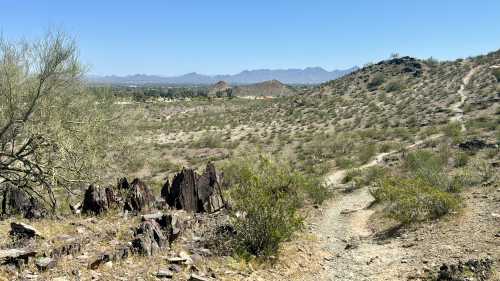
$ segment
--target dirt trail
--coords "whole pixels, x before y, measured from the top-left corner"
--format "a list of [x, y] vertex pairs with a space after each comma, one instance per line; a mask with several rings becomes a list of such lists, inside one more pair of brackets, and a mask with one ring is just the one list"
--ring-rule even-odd
[[450, 121], [455, 122], [460, 122], [461, 124], [461, 131], [465, 133], [466, 129], [463, 119], [464, 113], [462, 108], [467, 98], [466, 91], [466, 86], [469, 84], [470, 80], [474, 74], [478, 69], [478, 67], [474, 67], [476, 68], [471, 69], [462, 80], [462, 83], [457, 93], [460, 97], [460, 101], [451, 105], [450, 108], [455, 114], [456, 115], [452, 117], [451, 116]]
[[[360, 188], [351, 193], [344, 194], [330, 202], [325, 208], [324, 214], [317, 222], [318, 227], [317, 234], [322, 247], [332, 255], [325, 266], [323, 271], [310, 276], [304, 276], [304, 280], [330, 280], [357, 281], [370, 280], [374, 281], [381, 280], [401, 280], [405, 273], [405, 267], [402, 263], [408, 255], [412, 255], [411, 249], [402, 248], [398, 239], [392, 239], [379, 244], [368, 227], [369, 220], [374, 211], [368, 208], [372, 203], [374, 199], [367, 188]], [[466, 87], [477, 68], [472, 68], [463, 79], [458, 93], [461, 97], [460, 102], [453, 104], [450, 108], [455, 114], [449, 121], [457, 121], [462, 123], [462, 130], [466, 130], [463, 124], [463, 112], [462, 107], [466, 99]], [[327, 176], [326, 182], [334, 186], [339, 185], [348, 170], [338, 170]], [[385, 156], [397, 153], [397, 150], [379, 154], [372, 161], [358, 168], [368, 168], [382, 163]], [[424, 143], [443, 136], [439, 134], [416, 142], [406, 147], [408, 149], [413, 149]]]

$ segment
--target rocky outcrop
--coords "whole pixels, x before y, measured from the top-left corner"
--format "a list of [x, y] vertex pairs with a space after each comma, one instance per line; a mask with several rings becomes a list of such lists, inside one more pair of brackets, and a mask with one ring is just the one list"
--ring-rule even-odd
[[141, 180], [136, 178], [130, 185], [126, 195], [124, 209], [128, 211], [138, 212], [149, 209], [155, 202], [155, 198], [152, 192], [146, 184]]
[[34, 250], [30, 248], [22, 248], [18, 249], [0, 249], [0, 265], [7, 264], [13, 264], [19, 267], [23, 266], [23, 265], [28, 263], [30, 259], [36, 256], [37, 252]]
[[460, 261], [458, 264], [450, 264], [452, 265], [445, 264], [441, 265], [436, 281], [460, 281], [475, 280], [484, 281], [489, 280], [493, 273], [493, 260], [486, 258], [486, 259], [476, 260], [470, 260], [464, 263]]
[[498, 145], [492, 143], [488, 143], [485, 141], [481, 139], [472, 139], [467, 141], [463, 142], [458, 145], [460, 149], [473, 152], [476, 151], [483, 149], [491, 148], [492, 149], [498, 148]]
[[178, 209], [181, 209], [192, 212], [213, 212], [218, 210], [225, 206], [219, 186], [219, 182], [214, 164], [209, 163], [206, 168], [204, 173], [200, 176], [196, 174], [195, 170], [183, 168], [183, 170], [174, 177], [171, 186], [167, 180], [161, 191], [162, 196], [170, 207]]
[[99, 215], [107, 211], [109, 207], [108, 198], [107, 194], [105, 189], [91, 184], [84, 194], [84, 198], [82, 206], [82, 212], [85, 214]]
[[119, 190], [123, 189], [128, 190], [130, 188], [130, 184], [128, 182], [127, 178], [122, 178], [118, 179], [117, 187]]
[[204, 173], [200, 176], [196, 182], [196, 188], [198, 200], [199, 204], [203, 206], [201, 211], [210, 213], [219, 210], [224, 207], [224, 203], [220, 188], [218, 176], [215, 167], [213, 163], [209, 163], [206, 168]]
[[160, 226], [157, 222], [153, 220], [149, 220], [141, 223], [137, 229], [134, 234], [135, 238], [132, 242], [132, 246], [135, 252], [141, 255], [148, 256], [154, 255], [164, 248], [168, 246], [169, 241], [162, 231]]
[[9, 184], [6, 184], [0, 188], [0, 190], [3, 190], [2, 194], [1, 207], [1, 215], [6, 216], [20, 215], [26, 218], [31, 219], [36, 219], [44, 217], [47, 215], [47, 211], [39, 201], [35, 198], [31, 196], [22, 189]]
[[37, 237], [39, 238], [43, 238], [43, 237], [40, 232], [33, 227], [29, 225], [22, 223], [20, 223], [12, 222], [10, 226], [11, 226], [11, 229], [9, 233], [12, 236], [17, 238], [18, 239], [29, 239]]

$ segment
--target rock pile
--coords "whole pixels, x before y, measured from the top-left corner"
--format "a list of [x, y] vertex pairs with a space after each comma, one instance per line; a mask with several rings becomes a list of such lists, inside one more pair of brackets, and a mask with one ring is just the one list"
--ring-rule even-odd
[[489, 280], [492, 274], [493, 266], [493, 261], [488, 258], [477, 260], [473, 259], [466, 262], [459, 261], [458, 264], [450, 264], [452, 265], [444, 264], [442, 265], [438, 273], [437, 281], [460, 281], [475, 280], [482, 281]]

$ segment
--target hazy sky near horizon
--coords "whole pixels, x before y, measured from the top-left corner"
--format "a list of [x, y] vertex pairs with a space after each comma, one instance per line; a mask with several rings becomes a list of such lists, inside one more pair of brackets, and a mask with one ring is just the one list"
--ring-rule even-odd
[[90, 67], [90, 73], [101, 75], [115, 74], [120, 75], [140, 73], [167, 75], [176, 75], [192, 72], [208, 74], [232, 74], [247, 69], [274, 68], [302, 68], [310, 66], [319, 66], [329, 70], [347, 68], [387, 58], [392, 52], [424, 58], [453, 59], [490, 52], [500, 48], [500, 0], [421, 0], [417, 1], [395, 0], [352, 0], [348, 1], [320, 0], [254, 0], [250, 1], [230, 0], [152, 0], [148, 1], [108, 0], [65, 1], [59, 0], [0, 0], [0, 32], [9, 40], [38, 38], [49, 28], [61, 29], [75, 37], [79, 45], [82, 61]]

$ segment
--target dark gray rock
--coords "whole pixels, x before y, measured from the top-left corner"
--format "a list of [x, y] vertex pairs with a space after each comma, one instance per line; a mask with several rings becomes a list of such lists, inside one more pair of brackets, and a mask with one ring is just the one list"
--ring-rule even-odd
[[209, 163], [201, 176], [197, 175], [195, 170], [183, 168], [183, 170], [174, 177], [171, 186], [168, 180], [163, 187], [161, 193], [162, 196], [170, 207], [178, 209], [182, 209], [191, 212], [214, 212], [221, 209], [225, 206], [221, 192], [218, 178], [215, 167], [212, 163]]
[[[441, 266], [436, 280], [439, 281], [466, 281], [473, 280], [484, 281], [489, 280], [493, 273], [493, 261], [488, 258], [484, 259], [478, 260], [473, 259], [466, 262], [459, 261], [458, 264], [444, 264]], [[472, 276], [475, 279], [471, 279]]]
[[163, 233], [159, 224], [153, 220], [149, 220], [141, 223], [137, 229], [134, 234], [134, 240], [132, 241], [132, 245], [134, 252], [145, 256], [149, 256], [154, 255], [163, 249], [169, 246], [169, 241], [167, 236]]
[[122, 189], [128, 190], [130, 188], [130, 184], [128, 182], [127, 178], [122, 178], [118, 180], [117, 187], [119, 190]]
[[487, 143], [486, 141], [479, 139], [473, 139], [463, 142], [458, 145], [460, 149], [473, 152], [476, 151], [483, 149], [490, 148], [498, 148], [498, 145], [490, 143]]
[[1, 204], [1, 210], [0, 215], [7, 216], [20, 215], [26, 218], [31, 219], [35, 219], [42, 218], [46, 216], [48, 212], [38, 200], [21, 189], [10, 184], [5, 184], [2, 186], [0, 186], [1, 196], [2, 197]]
[[25, 264], [28, 263], [29, 259], [35, 256], [36, 256], [37, 252], [35, 250], [28, 248], [22, 248], [18, 249], [0, 249], [0, 264], [12, 264], [17, 266], [20, 267]]
[[105, 189], [94, 185], [90, 185], [88, 189], [86, 190], [82, 206], [82, 213], [86, 214], [95, 215], [100, 215], [108, 210], [109, 206]]
[[11, 226], [11, 230], [10, 230], [9, 234], [17, 238], [28, 239], [34, 238], [36, 237], [43, 238], [43, 237], [40, 232], [33, 227], [29, 225], [22, 223], [20, 223], [12, 222], [10, 226]]
[[124, 209], [127, 211], [136, 212], [147, 210], [155, 204], [155, 198], [152, 192], [146, 184], [141, 180], [136, 178], [130, 185], [126, 196]]
[[88, 268], [93, 270], [97, 269], [102, 265], [108, 262], [124, 260], [128, 258], [131, 254], [131, 249], [128, 245], [125, 245], [118, 247], [111, 251], [102, 253], [95, 258], [88, 266]]

